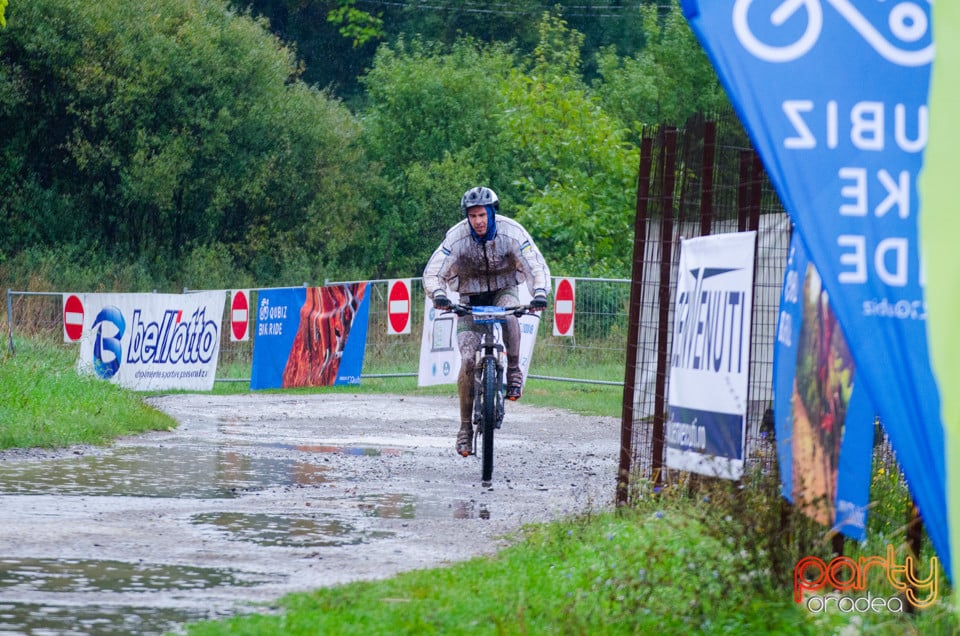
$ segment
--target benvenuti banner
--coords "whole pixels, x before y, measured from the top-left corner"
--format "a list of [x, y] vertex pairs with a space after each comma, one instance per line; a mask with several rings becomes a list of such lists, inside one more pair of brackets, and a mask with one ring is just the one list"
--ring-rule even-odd
[[364, 282], [321, 287], [306, 287], [259, 290], [250, 389], [259, 389], [360, 384], [368, 325], [369, 307], [368, 284]]
[[945, 487], [945, 467], [939, 396], [930, 365], [926, 334], [926, 310], [917, 229], [919, 212], [917, 182], [928, 137], [927, 96], [933, 50], [929, 2], [851, 2], [847, 0], [736, 0], [732, 2], [681, 0], [682, 10], [713, 63], [813, 261], [847, 339], [857, 371], [857, 386], [875, 407], [892, 442], [935, 549], [945, 563], [949, 563]]
[[669, 467], [727, 479], [740, 479], [743, 470], [745, 439], [745, 417], [747, 408], [754, 265], [756, 232], [747, 232], [715, 235], [683, 240], [680, 249], [668, 396], [667, 449], [666, 462]]
[[875, 424], [874, 411], [863, 390], [855, 390], [856, 370], [846, 339], [833, 311], [832, 304], [816, 269], [809, 259], [797, 233], [793, 234], [784, 276], [774, 355], [774, 400], [775, 428], [782, 495], [809, 517], [856, 540], [865, 539]]
[[110, 294], [72, 294], [82, 308], [78, 315], [83, 324], [78, 368], [130, 389], [147, 391], [176, 389], [195, 390], [212, 390], [215, 379], [221, 339], [221, 325], [226, 296], [221, 290], [186, 294], [124, 293]]

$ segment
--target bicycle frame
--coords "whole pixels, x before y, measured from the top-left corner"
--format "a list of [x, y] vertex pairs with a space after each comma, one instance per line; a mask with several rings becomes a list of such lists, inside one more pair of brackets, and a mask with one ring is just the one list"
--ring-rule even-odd
[[459, 316], [471, 315], [475, 324], [491, 326], [483, 332], [475, 355], [472, 421], [474, 428], [474, 455], [480, 447], [482, 485], [489, 486], [492, 480], [494, 431], [500, 429], [505, 414], [503, 376], [506, 365], [504, 345], [495, 338], [492, 327], [503, 323], [508, 316], [537, 315], [526, 305], [511, 307], [455, 305], [451, 310]]

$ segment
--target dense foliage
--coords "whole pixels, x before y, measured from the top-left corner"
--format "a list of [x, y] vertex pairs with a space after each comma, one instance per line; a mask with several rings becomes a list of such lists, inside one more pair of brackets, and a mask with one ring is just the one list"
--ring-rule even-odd
[[[336, 94], [348, 101], [363, 97], [362, 87], [358, 81], [363, 72], [371, 67], [379, 44], [418, 38], [450, 46], [465, 35], [486, 43], [510, 43], [522, 55], [530, 54], [538, 43], [538, 24], [544, 11], [560, 12], [571, 28], [583, 34], [585, 52], [611, 46], [622, 55], [629, 56], [640, 50], [645, 43], [644, 20], [639, 7], [655, 8], [659, 0], [564, 0], [549, 2], [538, 0], [513, 0], [509, 3], [480, 0], [434, 0], [430, 2], [366, 0], [231, 0], [231, 5], [267, 19], [271, 30], [287, 42], [295, 43], [305, 63], [304, 78], [307, 82], [335, 90]], [[592, 76], [595, 71], [595, 62], [590, 55], [587, 72]], [[667, 12], [671, 3], [660, 0], [661, 12]]]
[[176, 263], [194, 251], [222, 245], [231, 258], [268, 277], [289, 261], [336, 259], [342, 235], [358, 212], [362, 156], [354, 149], [359, 127], [345, 106], [296, 80], [297, 65], [292, 53], [254, 21], [239, 18], [216, 4], [199, 0], [174, 0], [143, 5], [116, 0], [92, 3], [81, 0], [42, 0], [16, 6], [0, 39], [4, 67], [0, 72], [0, 129], [6, 131], [0, 151], [0, 190], [4, 191], [0, 247], [6, 255], [37, 245], [54, 247], [74, 243], [116, 260], [146, 258], [155, 263]]
[[[636, 177], [638, 132], [645, 123], [682, 123], [695, 112], [717, 108], [726, 98], [676, 6], [582, 2], [548, 9], [530, 0], [515, 4], [437, 2], [429, 12], [404, 3], [291, 1], [161, 0], [146, 4], [112, 0], [34, 0], [7, 8], [7, 28], [0, 31], [0, 192], [0, 263], [11, 284], [28, 285], [36, 263], [75, 260], [138, 265], [154, 287], [296, 284], [326, 278], [416, 276], [449, 225], [457, 220], [459, 194], [481, 182], [500, 191], [504, 213], [519, 218], [537, 239], [557, 274], [628, 276]], [[56, 266], [46, 284], [61, 284]]]

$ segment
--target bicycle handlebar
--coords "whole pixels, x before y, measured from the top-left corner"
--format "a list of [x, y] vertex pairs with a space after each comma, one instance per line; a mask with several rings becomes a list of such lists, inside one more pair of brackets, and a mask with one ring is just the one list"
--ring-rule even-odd
[[472, 315], [489, 319], [495, 319], [504, 318], [510, 315], [520, 318], [525, 315], [532, 315], [539, 318], [540, 311], [532, 309], [529, 304], [505, 307], [495, 306], [474, 306], [456, 303], [448, 311], [456, 314], [459, 316]]

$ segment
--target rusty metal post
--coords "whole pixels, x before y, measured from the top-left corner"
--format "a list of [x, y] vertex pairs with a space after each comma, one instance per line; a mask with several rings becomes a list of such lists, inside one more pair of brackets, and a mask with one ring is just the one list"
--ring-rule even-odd
[[13, 336], [13, 315], [11, 295], [11, 289], [7, 287], [6, 301], [8, 332], [8, 352], [11, 356], [15, 354], [15, 350]]
[[739, 178], [737, 188], [738, 231], [742, 232], [747, 230], [750, 202], [750, 191], [749, 184], [752, 159], [752, 151], [748, 150], [741, 150], [739, 154]]
[[634, 404], [635, 397], [643, 283], [644, 259], [647, 238], [646, 230], [649, 219], [650, 176], [652, 164], [652, 138], [643, 136], [641, 144], [636, 204], [631, 288], [630, 292], [625, 372], [623, 390], [621, 421], [621, 435], [616, 495], [616, 506], [627, 505], [629, 498], [630, 474], [632, 463]]
[[716, 122], [708, 121], [704, 127], [703, 155], [701, 174], [700, 227], [700, 236], [709, 236], [712, 230], [714, 181], [714, 168], [716, 145]]
[[670, 331], [669, 319], [670, 311], [672, 259], [672, 248], [674, 228], [674, 198], [677, 140], [677, 130], [673, 127], [667, 127], [663, 134], [660, 175], [661, 181], [661, 252], [658, 302], [659, 312], [657, 334], [657, 368], [655, 384], [655, 401], [653, 417], [652, 448], [652, 470], [657, 483], [661, 482], [664, 457], [665, 437], [665, 422], [667, 378], [669, 370], [669, 359], [668, 338]]
[[751, 192], [749, 208], [750, 215], [748, 229], [751, 230], [759, 230], [759, 219], [761, 207], [763, 185], [764, 167], [759, 155], [755, 150], [752, 154], [751, 187]]

